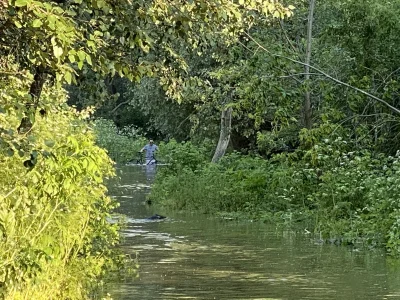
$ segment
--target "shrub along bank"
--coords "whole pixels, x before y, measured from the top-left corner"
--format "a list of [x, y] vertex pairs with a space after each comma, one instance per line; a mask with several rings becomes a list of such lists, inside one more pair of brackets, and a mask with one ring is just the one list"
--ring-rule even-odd
[[126, 127], [121, 130], [119, 130], [112, 120], [102, 119], [98, 119], [93, 122], [96, 135], [96, 144], [104, 149], [106, 149], [109, 156], [112, 160], [118, 163], [125, 163], [131, 160], [135, 160], [137, 158], [138, 152], [147, 142], [145, 138], [140, 135], [136, 133], [134, 129]]
[[53, 87], [44, 87], [41, 97], [41, 103], [48, 106], [46, 115], [36, 113], [34, 125], [28, 132], [21, 134], [17, 129], [21, 122], [21, 97], [27, 96], [28, 85], [23, 81], [15, 77], [5, 81], [0, 81], [0, 89], [3, 95], [0, 116], [0, 254], [0, 299], [89, 299], [95, 297], [91, 293], [100, 285], [102, 276], [109, 270], [115, 267], [119, 258], [113, 247], [119, 241], [118, 227], [106, 221], [110, 211], [115, 205], [106, 194], [103, 178], [113, 175], [112, 164], [105, 151], [95, 145], [92, 131], [82, 115], [67, 107], [64, 92]]
[[[258, 157], [245, 156], [235, 153], [226, 156], [217, 164], [203, 162], [193, 165], [185, 166], [181, 161], [179, 169], [163, 169], [158, 175], [150, 196], [153, 202], [180, 210], [193, 210], [205, 213], [242, 217], [265, 221], [289, 224], [300, 224], [326, 238], [334, 238], [346, 243], [353, 243], [361, 241], [369, 245], [380, 245], [385, 247], [390, 254], [400, 255], [400, 193], [397, 187], [400, 183], [400, 158], [376, 154], [370, 151], [349, 151], [349, 143], [338, 137], [333, 140], [322, 140], [305, 150], [299, 149], [292, 153], [279, 154], [268, 160]], [[198, 161], [204, 160], [204, 153], [198, 154]], [[177, 147], [174, 152], [180, 152]]]

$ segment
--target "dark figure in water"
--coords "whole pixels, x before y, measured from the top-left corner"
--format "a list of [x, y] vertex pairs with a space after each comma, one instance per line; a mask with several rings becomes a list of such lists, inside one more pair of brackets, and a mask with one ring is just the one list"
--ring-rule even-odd
[[161, 216], [161, 215], [156, 214], [146, 219], [151, 220], [156, 220], [163, 219], [167, 218], [165, 216]]

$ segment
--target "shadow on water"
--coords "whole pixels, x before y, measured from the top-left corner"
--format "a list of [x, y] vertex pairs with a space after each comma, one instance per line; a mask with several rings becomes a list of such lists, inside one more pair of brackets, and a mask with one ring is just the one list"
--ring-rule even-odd
[[[138, 278], [110, 284], [110, 292], [116, 300], [137, 299], [145, 300], [150, 299], [400, 299], [400, 268], [390, 267], [383, 252], [369, 252], [330, 245], [316, 245], [307, 235], [279, 231], [274, 227], [259, 223], [223, 221], [203, 215], [187, 214], [171, 211], [158, 210], [145, 204], [145, 199], [157, 168], [151, 170], [140, 166], [131, 166], [118, 169], [120, 180], [110, 185], [110, 192], [121, 204], [118, 212], [126, 215], [128, 224], [123, 233], [126, 238], [122, 247], [126, 253], [138, 253], [140, 266]], [[145, 219], [156, 213], [169, 216], [162, 220], [151, 220]]]

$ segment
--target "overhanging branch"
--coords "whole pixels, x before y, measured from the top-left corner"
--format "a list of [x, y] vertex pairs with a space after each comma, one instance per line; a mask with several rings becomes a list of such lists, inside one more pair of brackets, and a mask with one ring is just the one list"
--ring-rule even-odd
[[360, 93], [381, 103], [386, 106], [394, 112], [398, 114], [400, 114], [400, 109], [398, 109], [382, 99], [371, 94], [365, 91], [344, 82], [311, 65], [283, 55], [277, 54], [271, 52], [263, 46], [250, 35], [249, 33], [245, 32], [245, 33], [259, 48], [273, 56], [282, 58], [304, 66], [306, 66], [327, 78], [339, 84], [347, 87]]

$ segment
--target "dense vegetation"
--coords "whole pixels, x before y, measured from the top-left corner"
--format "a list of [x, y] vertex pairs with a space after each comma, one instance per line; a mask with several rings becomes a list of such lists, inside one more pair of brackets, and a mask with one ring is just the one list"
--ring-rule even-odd
[[[394, 255], [400, 255], [399, 195], [396, 186], [399, 179], [399, 112], [398, 41], [397, 33], [400, 23], [392, 14], [400, 9], [390, 2], [324, 1], [315, 6], [312, 44], [311, 77], [306, 79], [303, 63], [307, 48], [307, 26], [304, 22], [310, 12], [310, 6], [297, 3], [296, 15], [288, 21], [280, 22], [270, 28], [254, 26], [239, 46], [230, 49], [228, 63], [210, 67], [202, 75], [214, 85], [196, 94], [194, 89], [187, 97], [191, 100], [204, 94], [217, 102], [206, 101], [197, 107], [194, 138], [208, 137], [211, 131], [217, 137], [217, 129], [208, 130], [217, 124], [209, 108], [219, 108], [223, 102], [234, 108], [231, 148], [250, 155], [230, 154], [217, 164], [201, 164], [198, 169], [185, 168], [174, 174], [162, 174], [152, 192], [152, 198], [177, 209], [192, 209], [231, 216], [244, 216], [265, 221], [299, 224], [325, 238], [347, 243], [362, 242], [371, 246], [381, 245]], [[312, 110], [312, 118], [307, 120], [306, 109]], [[307, 94], [313, 106], [306, 107]], [[198, 129], [205, 126], [203, 133]]]
[[41, 94], [41, 100], [59, 107], [56, 112], [44, 117], [38, 117], [27, 135], [19, 135], [16, 129], [21, 121], [21, 114], [16, 108], [16, 97], [24, 97], [29, 81], [33, 79], [27, 75], [26, 79], [8, 78], [0, 81], [3, 109], [0, 119], [2, 133], [1, 171], [0, 182], [2, 189], [0, 205], [0, 255], [1, 259], [0, 278], [0, 295], [6, 299], [81, 299], [86, 297], [87, 293], [100, 286], [99, 278], [105, 270], [114, 267], [118, 255], [112, 249], [119, 239], [117, 226], [109, 224], [106, 220], [108, 212], [116, 205], [106, 196], [102, 178], [113, 175], [111, 164], [106, 152], [95, 145], [92, 130], [84, 120], [84, 116], [67, 107], [65, 103], [65, 92], [45, 87]]
[[[118, 225], [109, 223], [108, 218], [115, 205], [107, 195], [104, 180], [113, 175], [112, 160], [119, 162], [131, 159], [145, 140], [139, 136], [149, 130], [166, 133], [155, 126], [132, 124], [128, 115], [122, 118], [118, 128], [107, 120], [92, 121], [95, 107], [95, 115], [107, 117], [118, 109], [107, 109], [134, 87], [144, 77], [157, 78], [162, 88], [154, 88], [152, 92], [181, 101], [188, 69], [187, 60], [194, 52], [206, 51], [218, 42], [220, 46], [234, 42], [243, 30], [251, 27], [255, 17], [263, 18], [273, 15], [277, 18], [291, 16], [293, 7], [285, 7], [276, 2], [244, 1], [189, 1], [39, 0], [0, 0], [0, 253], [0, 299], [81, 299], [96, 298], [95, 290], [101, 285], [103, 276], [122, 261], [115, 247], [119, 240]], [[142, 109], [133, 115], [153, 120], [149, 106], [143, 105]], [[154, 82], [149, 78], [147, 82], [152, 89]], [[167, 126], [181, 127], [172, 121]], [[171, 115], [163, 106], [162, 111]], [[108, 154], [99, 146], [107, 148]]]
[[[385, 247], [394, 255], [400, 255], [399, 196], [397, 192], [399, 143], [399, 36], [400, 22], [396, 16], [400, 11], [400, 6], [389, 1], [348, 1], [290, 1], [296, 7], [294, 15], [289, 18], [267, 22], [255, 16], [252, 27], [240, 34], [239, 39], [228, 47], [222, 47], [218, 41], [196, 54], [182, 52], [188, 65], [177, 105], [173, 94], [166, 92], [155, 78], [119, 88], [123, 79], [117, 79], [108, 85], [114, 100], [98, 110], [97, 114], [115, 121], [119, 126], [134, 125], [145, 135], [167, 140], [174, 138], [179, 141], [167, 145], [171, 160], [180, 163], [159, 174], [151, 196], [154, 200], [178, 209], [189, 209], [232, 216], [246, 216], [255, 219], [299, 224], [325, 238], [332, 238], [348, 243], [361, 241], [368, 245]], [[220, 129], [220, 115], [228, 109], [232, 109], [229, 148], [230, 153], [216, 164], [211, 163], [210, 144], [216, 146]]]
[[[398, 193], [394, 186], [399, 180], [399, 157], [373, 156], [369, 151], [355, 152], [340, 152], [331, 147], [330, 151], [315, 149], [311, 151], [297, 151], [293, 154], [276, 156], [269, 160], [258, 157], [243, 156], [237, 153], [227, 155], [217, 164], [200, 162], [196, 168], [186, 167], [175, 173], [162, 172], [153, 188], [151, 195], [152, 200], [175, 209], [187, 209], [216, 214], [231, 218], [243, 218], [298, 227], [301, 226], [328, 241], [352, 244], [362, 242], [369, 246], [386, 246], [389, 252], [397, 256], [400, 252], [398, 234], [399, 230]], [[312, 155], [321, 156], [317, 165], [312, 162]]]
[[112, 161], [123, 163], [132, 159], [148, 137], [156, 138], [160, 147], [159, 160], [172, 164], [159, 174], [151, 196], [156, 202], [176, 208], [292, 224], [300, 223], [311, 231], [346, 242], [364, 241], [368, 245], [383, 245], [393, 255], [400, 255], [399, 174], [399, 61], [400, 5], [389, 1], [365, 0], [289, 1], [286, 6], [274, 1], [205, 1], [56, 0], [10, 0], [0, 2], [0, 285], [0, 299], [89, 299], [106, 272], [113, 269], [120, 260], [115, 248], [119, 239], [117, 226], [106, 221], [115, 204], [107, 197], [104, 179], [113, 175]]

